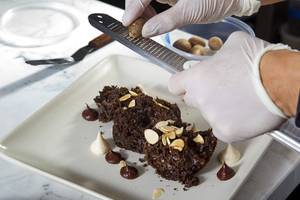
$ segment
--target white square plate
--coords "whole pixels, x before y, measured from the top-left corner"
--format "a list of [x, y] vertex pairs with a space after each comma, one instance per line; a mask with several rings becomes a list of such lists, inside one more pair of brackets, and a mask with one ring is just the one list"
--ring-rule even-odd
[[[165, 188], [165, 194], [160, 198], [169, 200], [196, 199], [230, 199], [242, 184], [269, 145], [271, 140], [270, 136], [263, 136], [246, 142], [238, 143], [237, 147], [241, 150], [243, 156], [237, 169], [236, 175], [228, 181], [222, 182], [217, 179], [216, 174], [220, 166], [216, 156], [224, 146], [220, 141], [216, 150], [208, 165], [199, 173], [201, 184], [183, 192], [183, 186], [176, 182], [164, 180], [156, 175], [151, 167], [143, 168], [138, 159], [144, 156], [127, 151], [122, 151], [130, 162], [137, 162], [138, 168], [141, 175], [135, 180], [126, 180], [119, 175], [119, 166], [106, 163], [104, 157], [97, 157], [91, 154], [89, 148], [99, 129], [99, 122], [89, 122], [82, 119], [81, 114], [86, 102], [95, 107], [93, 99], [105, 85], [115, 85], [131, 87], [141, 84], [151, 96], [157, 96], [178, 104], [182, 112], [184, 121], [193, 122], [201, 129], [205, 129], [209, 126], [203, 119], [198, 111], [185, 105], [179, 98], [171, 95], [167, 89], [167, 82], [170, 74], [156, 65], [144, 61], [122, 56], [111, 56], [102, 61], [90, 70], [61, 94], [29, 118], [4, 139], [1, 142], [1, 154], [4, 158], [58, 181], [103, 199], [113, 199], [132, 200], [151, 199], [152, 190], [158, 187]], [[103, 124], [104, 135], [113, 144], [111, 132], [111, 123]]]

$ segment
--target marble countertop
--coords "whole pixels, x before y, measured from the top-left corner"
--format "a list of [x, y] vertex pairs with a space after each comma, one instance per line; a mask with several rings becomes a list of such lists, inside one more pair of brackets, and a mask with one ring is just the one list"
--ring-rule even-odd
[[[117, 18], [121, 18], [123, 12], [119, 9], [103, 3], [92, 0], [55, 0], [71, 6], [78, 11], [78, 18], [80, 23], [76, 30], [69, 37], [54, 44], [42, 47], [30, 48], [15, 47], [7, 45], [0, 41], [0, 119], [1, 123], [0, 130], [0, 138], [9, 133], [14, 127], [25, 119], [62, 91], [81, 75], [103, 58], [112, 54], [121, 54], [139, 57], [137, 54], [115, 42], [101, 49], [89, 56], [81, 62], [69, 67], [61, 67], [57, 66], [51, 67], [31, 66], [24, 64], [24, 57], [32, 59], [54, 57], [61, 57], [68, 56], [80, 47], [86, 44], [90, 39], [99, 35], [99, 32], [91, 27], [88, 23], [86, 18], [89, 13], [98, 12], [106, 12]], [[299, 156], [294, 152], [282, 146], [276, 142], [273, 142], [257, 166], [234, 199], [282, 199], [290, 192], [300, 179]], [[59, 183], [57, 183], [44, 177], [0, 159], [0, 200], [51, 200], [91, 200], [95, 198], [82, 193]], [[0, 15], [8, 9], [21, 3], [32, 2], [37, 2], [32, 0], [2, 0], [0, 3]], [[48, 26], [54, 25], [50, 21]], [[22, 32], [22, 27], [18, 31]]]

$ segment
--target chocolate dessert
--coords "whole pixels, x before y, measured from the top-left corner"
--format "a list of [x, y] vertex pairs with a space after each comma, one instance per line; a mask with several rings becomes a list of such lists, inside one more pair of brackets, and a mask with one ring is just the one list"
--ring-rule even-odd
[[[102, 122], [108, 122], [114, 119], [114, 115], [123, 107], [127, 107], [127, 106], [132, 99], [137, 95], [142, 93], [141, 91], [138, 87], [134, 88], [133, 88], [129, 91], [128, 89], [124, 87], [110, 86], [105, 86], [102, 91], [99, 92], [99, 95], [94, 98], [94, 100], [99, 109], [99, 120]], [[126, 96], [130, 98], [127, 98], [126, 100]]]
[[[186, 124], [182, 123], [172, 123], [160, 122], [161, 126], [157, 124], [152, 133], [145, 132], [147, 142], [144, 149], [145, 157], [149, 164], [156, 169], [156, 173], [165, 178], [170, 180], [179, 181], [185, 185], [185, 187], [190, 187], [199, 184], [199, 180], [195, 175], [198, 171], [204, 167], [209, 160], [213, 153], [218, 140], [213, 135], [212, 130], [194, 132], [194, 131], [188, 129]], [[158, 138], [154, 134], [158, 134], [159, 138], [154, 145], [155, 140], [151, 140], [151, 138]]]
[[181, 121], [180, 116], [180, 110], [176, 104], [171, 104], [163, 100], [159, 99], [153, 99], [152, 97], [142, 94], [135, 98], [135, 106], [121, 110], [115, 114], [113, 128], [113, 137], [115, 142], [117, 146], [136, 152], [143, 153], [144, 145], [145, 144], [144, 131], [146, 129], [151, 128], [158, 122], [164, 120], [173, 120], [179, 122]]

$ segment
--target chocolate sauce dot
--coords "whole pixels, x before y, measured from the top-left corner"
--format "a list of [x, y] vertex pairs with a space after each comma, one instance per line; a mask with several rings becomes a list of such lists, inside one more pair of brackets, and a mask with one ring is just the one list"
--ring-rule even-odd
[[116, 164], [120, 163], [121, 159], [122, 161], [123, 159], [120, 153], [115, 152], [111, 150], [111, 151], [108, 152], [105, 156], [106, 161], [111, 164]]
[[88, 104], [86, 104], [86, 109], [82, 112], [82, 116], [85, 120], [90, 121], [94, 121], [98, 119], [98, 114], [97, 110], [93, 109], [88, 106]]
[[235, 171], [231, 168], [224, 162], [222, 166], [217, 173], [217, 176], [221, 181], [225, 181], [230, 179], [235, 175]]
[[120, 175], [125, 178], [128, 179], [134, 179], [138, 177], [138, 171], [135, 167], [129, 166], [125, 166], [121, 168], [120, 171]]

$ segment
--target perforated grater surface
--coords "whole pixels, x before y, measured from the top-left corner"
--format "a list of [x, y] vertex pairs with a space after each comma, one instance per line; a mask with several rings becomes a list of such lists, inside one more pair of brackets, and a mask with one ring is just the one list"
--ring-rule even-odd
[[[154, 41], [148, 38], [139, 37], [135, 39], [130, 37], [128, 33], [128, 28], [123, 26], [122, 23], [106, 14], [101, 13], [97, 14], [90, 14], [89, 19], [90, 24], [99, 30], [111, 36], [112, 38], [138, 53], [142, 56], [147, 58], [151, 61], [164, 68], [170, 72], [173, 73], [184, 70], [184, 64], [188, 62], [188, 60], [182, 56], [174, 52]], [[278, 141], [299, 152], [300, 152], [300, 128], [296, 126], [295, 122], [295, 118], [289, 120], [278, 130], [273, 131], [269, 135]]]
[[173, 73], [177, 71], [183, 71], [183, 66], [188, 60], [182, 56], [172, 51], [151, 39], [147, 38], [140, 37], [135, 39], [131, 38], [128, 33], [128, 28], [123, 26], [122, 23], [106, 14], [93, 14], [89, 16], [89, 20], [90, 24], [104, 33], [108, 34], [114, 39], [138, 53], [142, 56], [147, 58], [151, 61], [155, 63], [169, 71]]

